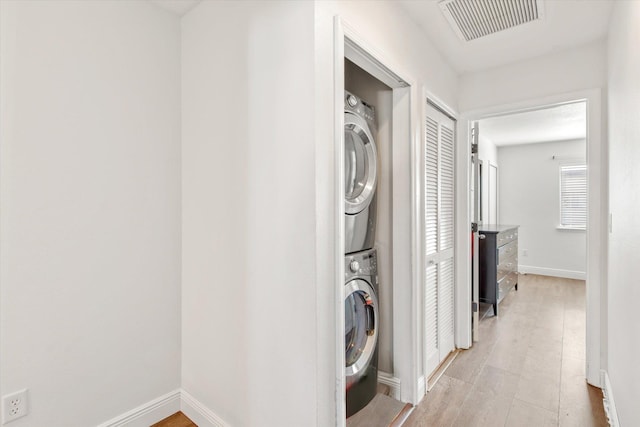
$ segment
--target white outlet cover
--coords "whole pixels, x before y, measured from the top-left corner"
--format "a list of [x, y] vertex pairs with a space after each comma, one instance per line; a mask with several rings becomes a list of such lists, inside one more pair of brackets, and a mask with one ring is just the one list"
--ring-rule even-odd
[[20, 418], [28, 414], [28, 389], [24, 389], [17, 392], [3, 396], [2, 401], [3, 410], [2, 423], [3, 425]]

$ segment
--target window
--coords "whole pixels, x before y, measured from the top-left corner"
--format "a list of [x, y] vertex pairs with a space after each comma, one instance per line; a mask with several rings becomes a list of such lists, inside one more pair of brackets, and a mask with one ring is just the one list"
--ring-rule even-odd
[[578, 165], [566, 165], [560, 166], [560, 224], [559, 228], [582, 230], [586, 230], [587, 214], [587, 169], [585, 164]]

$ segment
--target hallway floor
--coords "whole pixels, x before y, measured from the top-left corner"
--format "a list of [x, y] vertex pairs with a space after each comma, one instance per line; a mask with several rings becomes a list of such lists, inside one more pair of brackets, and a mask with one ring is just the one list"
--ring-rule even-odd
[[408, 427], [435, 426], [441, 427], [452, 426], [520, 426], [524, 427], [569, 426], [583, 427], [608, 425], [603, 407], [601, 390], [588, 385], [584, 379], [585, 363], [585, 281], [520, 274], [518, 291], [511, 291], [499, 306], [499, 317], [494, 317], [491, 308], [480, 324], [480, 340], [469, 350], [462, 351], [432, 389], [414, 410], [404, 426]]

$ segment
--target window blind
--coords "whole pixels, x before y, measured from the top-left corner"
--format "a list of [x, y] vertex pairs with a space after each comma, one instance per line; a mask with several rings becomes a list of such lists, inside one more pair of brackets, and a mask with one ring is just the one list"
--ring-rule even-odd
[[560, 227], [586, 230], [587, 216], [587, 170], [586, 165], [568, 165], [564, 166], [560, 166]]

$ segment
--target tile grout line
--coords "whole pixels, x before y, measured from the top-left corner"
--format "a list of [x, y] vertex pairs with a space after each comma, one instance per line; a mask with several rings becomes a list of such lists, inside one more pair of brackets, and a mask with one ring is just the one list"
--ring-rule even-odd
[[[516, 374], [507, 370], [503, 370], [506, 372], [517, 375], [518, 379], [516, 389], [512, 397], [511, 398], [511, 402], [504, 422], [503, 427], [506, 427], [509, 421], [510, 413], [511, 415], [511, 410], [516, 399], [516, 397], [519, 386], [520, 381], [522, 377], [522, 372], [520, 372]], [[529, 350], [529, 344], [527, 344], [527, 351], [524, 357], [525, 359], [528, 354]]]
[[[471, 394], [471, 391], [476, 384], [477, 381], [480, 374], [485, 368], [490, 357], [497, 343], [498, 339], [490, 345], [490, 350], [488, 351], [488, 355], [480, 365], [478, 372], [473, 381], [474, 382], [468, 382], [462, 379], [461, 381], [471, 386], [461, 405], [459, 410], [456, 416], [452, 421], [450, 425], [453, 426], [456, 422], [462, 413], [462, 410], [467, 402]], [[446, 375], [446, 369], [443, 373], [443, 375]]]
[[[518, 385], [516, 391], [514, 395], [514, 401], [517, 400], [521, 402], [525, 402], [520, 399], [517, 398], [518, 392], [520, 389], [520, 383], [523, 379], [523, 375], [524, 365], [523, 366], [520, 373], [519, 374], [519, 378]], [[541, 308], [540, 305], [537, 305], [537, 309], [535, 313], [536, 318], [535, 316], [534, 320], [540, 317], [540, 312]], [[526, 359], [529, 354], [530, 348], [530, 344], [532, 343], [528, 343], [526, 353], [524, 357], [526, 364]], [[533, 323], [537, 325], [537, 322]], [[512, 401], [512, 405], [513, 407], [513, 403]], [[511, 406], [510, 409], [511, 411]]]
[[510, 415], [513, 405], [515, 398], [515, 394], [511, 399], [511, 404], [510, 402], [509, 408], [507, 412], [507, 415], [504, 422], [503, 427], [506, 427], [509, 420]]
[[[542, 410], [547, 411], [552, 413], [554, 411], [549, 411], [548, 409], [541, 406], [537, 404], [526, 401], [516, 397], [519, 389], [519, 384], [515, 394], [513, 398], [512, 405], [513, 407], [513, 402], [517, 400], [522, 403]], [[526, 359], [530, 354], [531, 350], [531, 344], [529, 343], [527, 347], [526, 353], [524, 357]], [[540, 304], [535, 313], [536, 317], [540, 317], [541, 307]], [[563, 303], [563, 336], [564, 334], [564, 301]], [[519, 378], [519, 382], [523, 377], [522, 372], [518, 374]], [[537, 355], [532, 353], [531, 353], [534, 357]], [[510, 413], [512, 407], [510, 407], [509, 412]], [[558, 417], [558, 424], [559, 426], [559, 415]], [[558, 413], [559, 411], [559, 404], [558, 406]], [[561, 354], [561, 360], [562, 358], [562, 352]]]
[[[478, 374], [471, 385], [475, 386], [481, 372], [488, 366], [488, 362], [501, 336], [498, 336], [495, 341], [491, 344], [490, 349], [488, 352], [488, 355], [484, 360], [480, 366]], [[515, 395], [510, 398], [511, 400], [503, 426], [506, 427], [509, 417], [512, 406], [515, 399]], [[463, 408], [469, 398], [471, 393], [469, 392], [462, 404], [461, 409]], [[457, 420], [462, 412], [462, 409], [458, 414], [454, 420], [452, 424], [454, 425]], [[513, 373], [505, 369], [502, 369], [505, 372], [513, 374]], [[521, 374], [517, 374], [519, 380]], [[501, 368], [496, 367], [496, 369], [501, 369]]]
[[562, 337], [561, 341], [562, 345], [560, 353], [560, 372], [559, 391], [558, 396], [557, 425], [560, 426], [561, 416], [561, 399], [563, 387], [563, 374], [562, 376], [564, 361], [564, 342], [565, 336], [566, 316], [567, 294], [567, 289], [563, 287], [563, 318], [562, 333]]

